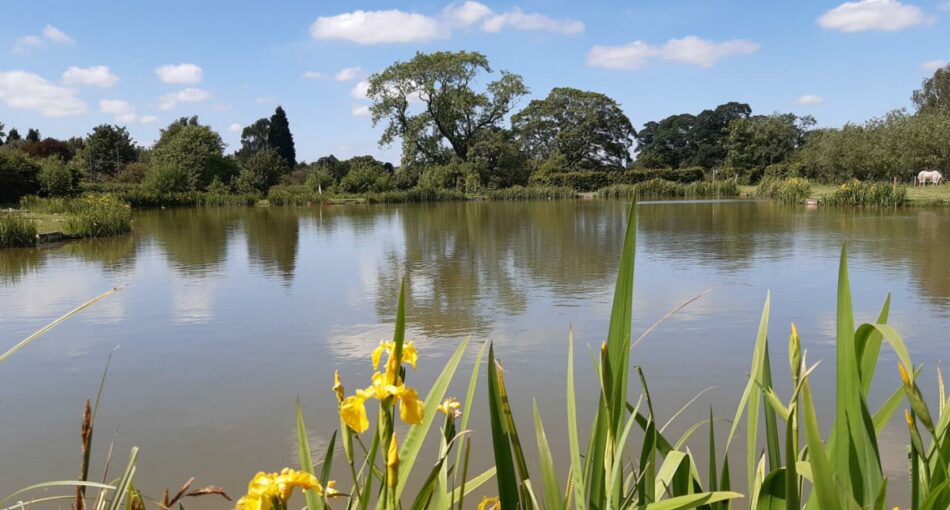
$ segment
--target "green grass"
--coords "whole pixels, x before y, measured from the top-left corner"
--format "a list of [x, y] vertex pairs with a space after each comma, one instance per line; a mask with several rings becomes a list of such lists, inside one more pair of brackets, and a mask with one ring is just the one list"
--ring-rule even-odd
[[811, 184], [808, 180], [796, 177], [785, 179], [767, 177], [762, 179], [754, 191], [754, 195], [758, 198], [771, 198], [783, 203], [792, 204], [796, 204], [804, 202], [811, 194]]
[[37, 228], [35, 224], [30, 220], [17, 213], [11, 213], [5, 212], [0, 214], [0, 248], [8, 248], [27, 247], [34, 246], [36, 242]]
[[864, 182], [856, 180], [851, 180], [841, 185], [830, 194], [824, 196], [821, 200], [822, 204], [837, 206], [882, 207], [898, 207], [907, 204], [907, 194], [906, 187], [902, 185], [895, 185], [885, 182]]
[[653, 199], [674, 198], [727, 198], [739, 196], [739, 188], [732, 180], [720, 181], [704, 181], [685, 184], [657, 179], [654, 179], [633, 185], [625, 184], [608, 186], [598, 191], [599, 198], [616, 199], [645, 198]]
[[531, 186], [527, 187], [517, 186], [505, 189], [491, 190], [486, 193], [489, 200], [540, 200], [563, 199], [573, 199], [577, 197], [577, 193], [573, 188], [560, 186]]

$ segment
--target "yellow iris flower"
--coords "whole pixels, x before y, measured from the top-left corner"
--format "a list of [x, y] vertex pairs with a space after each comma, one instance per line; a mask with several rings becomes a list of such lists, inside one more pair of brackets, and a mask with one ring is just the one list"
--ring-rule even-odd
[[[379, 363], [383, 353], [388, 353], [392, 356], [395, 350], [395, 341], [380, 341], [379, 346], [373, 351], [371, 356], [374, 369], [378, 371]], [[402, 361], [410, 364], [415, 371], [417, 364], [418, 354], [413, 342], [408, 341], [403, 343], [402, 357]]]
[[454, 418], [457, 418], [461, 416], [461, 411], [460, 409], [461, 405], [459, 401], [453, 397], [448, 397], [436, 408], [447, 416]]
[[492, 497], [484, 496], [482, 500], [478, 505], [477, 510], [501, 510], [500, 501], [498, 497]]
[[[324, 495], [324, 489], [314, 475], [301, 471], [285, 468], [279, 473], [269, 473], [259, 472], [249, 482], [247, 495], [239, 499], [234, 510], [271, 510], [276, 505], [283, 509], [294, 488], [298, 488], [303, 491], [314, 490], [320, 495]], [[327, 495], [337, 494], [332, 488], [335, 482], [329, 481]]]
[[358, 390], [356, 394], [345, 398], [341, 403], [339, 409], [340, 415], [344, 423], [351, 429], [359, 433], [363, 432], [369, 428], [369, 422], [365, 406], [365, 402], [368, 398], [372, 398], [374, 394], [367, 390]]
[[[359, 433], [366, 431], [370, 427], [365, 405], [366, 400], [373, 398], [381, 401], [394, 397], [399, 405], [400, 418], [406, 423], [413, 424], [422, 423], [424, 412], [424, 404], [420, 399], [416, 390], [405, 386], [399, 376], [399, 367], [394, 356], [395, 342], [382, 340], [371, 356], [374, 368], [378, 370], [383, 353], [389, 354], [384, 371], [374, 372], [371, 381], [371, 385], [364, 389], [359, 390], [353, 395], [343, 398], [343, 388], [337, 372], [333, 388], [340, 402], [340, 415], [344, 423], [351, 429]], [[418, 353], [412, 342], [405, 342], [402, 353], [403, 360], [415, 369], [418, 357]]]

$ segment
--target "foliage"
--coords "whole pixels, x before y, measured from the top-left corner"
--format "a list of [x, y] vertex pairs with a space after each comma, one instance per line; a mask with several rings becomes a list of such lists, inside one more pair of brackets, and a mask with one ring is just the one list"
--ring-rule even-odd
[[574, 188], [553, 186], [532, 186], [528, 187], [518, 186], [514, 186], [506, 189], [491, 190], [487, 193], [487, 197], [491, 200], [540, 200], [563, 199], [571, 199], [576, 198], [577, 194]]
[[530, 172], [525, 155], [520, 149], [511, 131], [499, 128], [487, 132], [478, 138], [469, 150], [469, 162], [473, 165], [474, 173], [477, 178], [479, 187], [494, 189], [527, 184]]
[[402, 165], [415, 163], [438, 164], [447, 162], [451, 154], [463, 161], [467, 161], [470, 149], [482, 134], [499, 126], [519, 98], [529, 92], [520, 76], [502, 70], [499, 78], [486, 84], [484, 93], [475, 91], [470, 85], [479, 80], [481, 74], [493, 72], [487, 59], [482, 53], [462, 51], [454, 52], [417, 53], [413, 59], [405, 62], [397, 62], [370, 77], [367, 96], [372, 102], [370, 109], [374, 126], [380, 123], [386, 123], [379, 143], [386, 146], [401, 138], [403, 146]]
[[762, 179], [755, 190], [755, 197], [775, 199], [783, 203], [794, 204], [800, 203], [810, 196], [811, 192], [811, 185], [808, 180], [798, 177], [783, 179], [767, 176]]
[[171, 165], [180, 168], [187, 177], [187, 190], [204, 189], [216, 176], [223, 181], [229, 181], [235, 172], [235, 166], [223, 157], [224, 144], [219, 134], [207, 126], [198, 124], [196, 118], [194, 123], [177, 121], [164, 130], [159, 140], [151, 152], [150, 163], [157, 165]]
[[737, 197], [739, 193], [738, 187], [732, 180], [718, 181], [708, 181], [696, 182], [688, 184], [676, 183], [659, 179], [652, 179], [636, 184], [619, 184], [606, 187], [598, 191], [598, 197], [612, 199], [617, 198], [626, 199], [638, 197], [645, 198], [714, 198]]
[[940, 113], [950, 116], [950, 64], [949, 64], [935, 70], [934, 74], [930, 77], [923, 80], [921, 89], [913, 91], [912, 99], [919, 113], [927, 114]]
[[271, 117], [269, 122], [268, 137], [268, 147], [274, 149], [280, 157], [284, 159], [287, 164], [291, 168], [295, 167], [297, 163], [293, 137], [289, 127], [289, 122], [285, 112], [281, 106], [277, 106], [275, 112]]
[[704, 180], [704, 172], [702, 168], [684, 168], [682, 169], [642, 169], [608, 172], [598, 171], [545, 173], [539, 172], [531, 177], [531, 182], [536, 184], [556, 186], [565, 186], [573, 188], [579, 191], [595, 191], [613, 184], [634, 184], [653, 179], [659, 179], [681, 183], [689, 183]]
[[104, 237], [125, 234], [131, 231], [132, 221], [130, 206], [113, 195], [102, 194], [100, 195], [88, 195], [72, 200], [68, 208], [72, 211], [66, 218], [64, 225], [64, 233], [72, 237]]
[[254, 206], [260, 199], [258, 194], [250, 194], [234, 193], [224, 194], [210, 191], [206, 192], [193, 191], [168, 193], [160, 193], [141, 187], [136, 188], [116, 193], [116, 196], [134, 208], [196, 207], [237, 206]]
[[307, 185], [279, 185], [269, 188], [266, 198], [270, 205], [279, 206], [305, 206], [315, 204], [319, 204], [328, 197], [327, 196], [316, 192]]
[[92, 132], [86, 136], [82, 153], [83, 163], [88, 170], [92, 177], [99, 178], [114, 175], [127, 164], [136, 160], [137, 154], [133, 141], [126, 128], [113, 125], [103, 124], [93, 128]]
[[263, 150], [269, 148], [268, 139], [270, 131], [270, 118], [260, 118], [252, 124], [243, 128], [241, 136], [241, 147], [235, 154], [238, 159], [242, 161]]
[[638, 156], [636, 166], [648, 168], [667, 167], [675, 168], [696, 166], [708, 169], [722, 165], [727, 155], [727, 130], [732, 121], [749, 118], [752, 109], [746, 103], [728, 102], [710, 110], [706, 110], [695, 116], [687, 113], [670, 116], [657, 122], [647, 122], [636, 135]]
[[564, 87], [554, 88], [544, 99], [531, 101], [526, 108], [511, 117], [512, 127], [524, 149], [532, 159], [545, 160], [555, 153], [563, 154], [565, 161], [565, 168], [570, 170], [609, 167], [624, 167], [628, 164], [635, 131], [630, 121], [616, 102], [603, 94]]
[[16, 202], [22, 196], [35, 193], [39, 190], [39, 183], [37, 177], [39, 170], [39, 165], [27, 156], [23, 151], [5, 145], [0, 151], [0, 203]]
[[400, 191], [389, 191], [377, 193], [373, 192], [364, 195], [368, 203], [423, 203], [430, 202], [463, 201], [469, 199], [463, 192], [455, 190], [447, 189], [412, 188], [412, 189]]
[[836, 206], [898, 207], [907, 204], [907, 191], [904, 185], [895, 185], [885, 182], [865, 182], [854, 179], [840, 185], [833, 193], [822, 200], [824, 204]]
[[453, 161], [443, 165], [435, 165], [427, 167], [422, 173], [418, 180], [418, 187], [426, 189], [449, 189], [464, 190], [465, 184], [468, 177], [472, 175], [477, 175], [474, 164], [457, 161]]
[[16, 213], [0, 213], [0, 249], [23, 247], [30, 247], [36, 244], [37, 229], [34, 222]]
[[385, 192], [393, 189], [392, 176], [383, 166], [370, 163], [358, 163], [350, 167], [347, 173], [340, 181], [338, 186], [340, 191], [348, 193]]
[[235, 188], [244, 193], [264, 193], [272, 186], [277, 184], [279, 177], [288, 172], [288, 165], [285, 159], [275, 149], [267, 148], [256, 153], [240, 163], [241, 170], [235, 181]]
[[42, 159], [55, 156], [60, 158], [64, 161], [69, 161], [73, 156], [73, 152], [67, 143], [53, 138], [45, 138], [43, 140], [24, 144], [22, 150], [33, 158]]
[[37, 179], [39, 183], [39, 191], [47, 196], [65, 196], [74, 194], [77, 190], [78, 176], [72, 168], [66, 164], [58, 156], [54, 156], [41, 160], [39, 170], [37, 174]]
[[323, 193], [329, 190], [335, 183], [333, 176], [330, 171], [323, 167], [319, 167], [308, 173], [305, 182], [307, 188], [312, 192], [319, 193]]
[[156, 194], [162, 195], [172, 193], [189, 191], [193, 189], [193, 184], [192, 175], [183, 167], [168, 163], [154, 163], [148, 167], [142, 183], [142, 187], [147, 190]]
[[762, 116], [755, 116], [736, 120], [729, 124], [725, 165], [734, 169], [757, 172], [759, 177], [767, 166], [788, 160], [804, 142], [807, 130], [816, 123], [812, 117], [799, 117], [791, 113]]

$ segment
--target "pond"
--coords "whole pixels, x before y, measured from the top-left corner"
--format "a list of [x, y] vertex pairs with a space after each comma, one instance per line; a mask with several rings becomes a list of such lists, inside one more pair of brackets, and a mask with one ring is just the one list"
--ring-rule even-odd
[[[188, 209], [136, 212], [132, 236], [0, 252], [0, 347], [8, 347], [72, 307], [114, 286], [122, 290], [29, 346], [0, 367], [0, 495], [39, 481], [73, 478], [79, 473], [79, 427], [84, 399], [95, 397], [107, 357], [114, 351], [94, 436], [92, 474], [99, 479], [110, 443], [116, 441], [112, 472], [120, 470], [131, 445], [141, 446], [137, 485], [153, 497], [195, 475], [197, 485], [218, 484], [237, 497], [254, 473], [296, 463], [294, 403], [299, 396], [318, 452], [337, 423], [332, 384], [333, 368], [339, 368], [349, 392], [373, 372], [368, 355], [381, 339], [391, 337], [400, 280], [407, 275], [409, 335], [420, 349], [420, 366], [408, 382], [426, 389], [461, 339], [492, 340], [504, 364], [524, 444], [534, 444], [530, 402], [536, 398], [559, 464], [567, 466], [564, 404], [567, 332], [574, 328], [579, 395], [596, 395], [588, 349], [596, 351], [605, 336], [628, 203], [608, 200], [309, 208]], [[772, 291], [772, 360], [780, 394], [788, 395], [786, 345], [790, 322], [796, 321], [811, 362], [823, 360], [813, 377], [823, 427], [830, 426], [834, 379], [835, 286], [840, 248], [847, 240], [857, 320], [873, 320], [888, 292], [892, 292], [891, 323], [903, 334], [915, 361], [924, 363], [924, 387], [934, 399], [936, 370], [947, 351], [950, 313], [950, 212], [922, 209], [883, 211], [790, 208], [765, 201], [641, 203], [639, 210], [634, 308], [635, 337], [673, 308], [705, 291], [709, 292], [667, 320], [633, 350], [632, 362], [644, 368], [662, 423], [698, 393], [705, 391], [668, 429], [674, 435], [707, 416], [711, 405], [718, 418], [731, 419], [744, 386], [760, 311], [768, 290]], [[886, 430], [881, 448], [895, 503], [906, 498], [905, 430], [899, 420]], [[484, 380], [472, 416], [476, 473], [491, 462]], [[875, 407], [897, 386], [896, 356], [885, 348], [872, 398]], [[464, 359], [450, 393], [463, 396], [477, 346]], [[734, 454], [734, 479], [745, 479], [742, 455]], [[581, 399], [582, 415], [589, 417], [594, 402]], [[693, 450], [705, 450], [705, 432]]]

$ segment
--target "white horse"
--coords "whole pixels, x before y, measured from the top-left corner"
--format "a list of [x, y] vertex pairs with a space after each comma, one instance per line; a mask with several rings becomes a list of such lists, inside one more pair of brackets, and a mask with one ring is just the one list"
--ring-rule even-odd
[[941, 184], [944, 180], [942, 173], [936, 170], [926, 170], [918, 172], [915, 184], [921, 186], [925, 186], [929, 183], [935, 185]]

